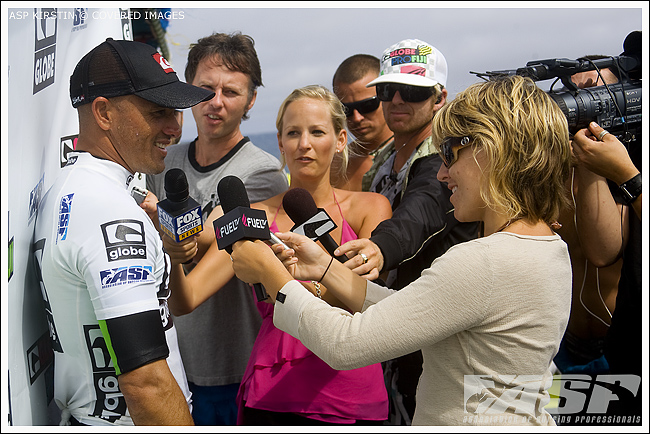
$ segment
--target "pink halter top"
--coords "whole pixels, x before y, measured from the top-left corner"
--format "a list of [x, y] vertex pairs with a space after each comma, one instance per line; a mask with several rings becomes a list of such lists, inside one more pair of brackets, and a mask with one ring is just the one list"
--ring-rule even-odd
[[[241, 423], [243, 406], [270, 411], [298, 413], [305, 417], [331, 423], [351, 424], [358, 420], [386, 420], [388, 413], [388, 402], [381, 364], [376, 364], [354, 370], [340, 371], [334, 370], [310, 351], [298, 340], [273, 326], [273, 304], [258, 301], [257, 306], [263, 319], [262, 324], [251, 354], [237, 397], [240, 409], [237, 423]], [[343, 217], [341, 244], [359, 237]], [[271, 231], [278, 232], [276, 221], [278, 209], [270, 226]], [[335, 201], [341, 213], [340, 206], [334, 197]]]

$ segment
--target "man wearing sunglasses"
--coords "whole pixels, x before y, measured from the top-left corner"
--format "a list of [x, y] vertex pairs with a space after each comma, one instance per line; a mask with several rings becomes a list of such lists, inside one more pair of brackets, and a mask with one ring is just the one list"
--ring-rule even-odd
[[[398, 290], [419, 277], [422, 271], [453, 245], [476, 237], [478, 232], [477, 223], [459, 223], [453, 216], [453, 207], [449, 201], [450, 190], [435, 177], [442, 162], [431, 142], [431, 122], [435, 114], [446, 102], [447, 65], [444, 56], [434, 47], [420, 40], [407, 39], [386, 49], [381, 59], [381, 74], [366, 86], [375, 88], [377, 97], [382, 103], [383, 116], [394, 135], [394, 142], [379, 152], [364, 179], [370, 183], [370, 191], [384, 194], [392, 203], [393, 217], [379, 224], [370, 238], [350, 241], [337, 250], [351, 258], [346, 264], [354, 271], [370, 280], [378, 279], [380, 273], [388, 272], [387, 286]], [[420, 351], [385, 363], [385, 370], [391, 403], [389, 424], [410, 425], [415, 406], [415, 392], [422, 365], [422, 357]]]
[[386, 124], [381, 107], [381, 101], [376, 97], [375, 87], [365, 87], [368, 83], [378, 77], [380, 70], [380, 60], [374, 56], [366, 54], [356, 54], [343, 61], [336, 70], [333, 79], [333, 91], [341, 101], [346, 112], [348, 128], [356, 139], [348, 145], [350, 151], [346, 177], [341, 176], [339, 165], [333, 162], [331, 178], [333, 185], [339, 188], [356, 191], [368, 191], [370, 186], [369, 177], [363, 189], [362, 182], [364, 176], [371, 166], [377, 153], [386, 146], [392, 142], [393, 134]]

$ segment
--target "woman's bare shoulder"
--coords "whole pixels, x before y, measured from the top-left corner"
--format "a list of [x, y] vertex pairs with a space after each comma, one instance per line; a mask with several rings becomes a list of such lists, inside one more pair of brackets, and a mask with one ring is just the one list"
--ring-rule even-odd
[[271, 214], [271, 215], [275, 214], [278, 209], [282, 206], [282, 201], [284, 193], [277, 195], [263, 201], [258, 202], [251, 204], [251, 208], [256, 209], [264, 210], [267, 214]]
[[[390, 203], [386, 197], [380, 194], [371, 192], [358, 192], [347, 191], [344, 195], [346, 204], [347, 212], [344, 213], [347, 220], [359, 235], [360, 231], [367, 232], [363, 229], [368, 229], [372, 230], [378, 223], [392, 216], [392, 209]], [[337, 191], [337, 198], [339, 194]]]
[[391, 207], [389, 200], [384, 196], [378, 193], [372, 192], [364, 192], [350, 191], [350, 198], [352, 203], [354, 207], [364, 208], [369, 206], [386, 208], [390, 209]]

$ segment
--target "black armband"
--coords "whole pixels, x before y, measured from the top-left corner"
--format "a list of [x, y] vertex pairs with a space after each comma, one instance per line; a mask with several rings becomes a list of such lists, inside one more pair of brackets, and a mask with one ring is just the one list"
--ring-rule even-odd
[[635, 201], [642, 192], [642, 181], [641, 172], [629, 180], [621, 184], [619, 188], [623, 196], [624, 204], [629, 205]]
[[112, 357], [117, 376], [158, 360], [165, 359], [169, 356], [169, 350], [159, 311], [153, 310], [100, 321], [100, 328], [102, 328], [102, 321], [105, 325], [104, 337]]

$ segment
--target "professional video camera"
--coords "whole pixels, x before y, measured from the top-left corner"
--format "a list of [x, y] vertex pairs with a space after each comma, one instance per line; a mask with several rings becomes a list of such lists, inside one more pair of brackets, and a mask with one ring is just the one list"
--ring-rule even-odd
[[[642, 108], [641, 61], [641, 31], [634, 31], [627, 36], [623, 45], [624, 51], [621, 55], [594, 60], [583, 58], [572, 60], [564, 58], [541, 60], [528, 62], [525, 67], [514, 70], [489, 71], [485, 73], [470, 72], [486, 80], [495, 80], [501, 77], [516, 75], [529, 77], [536, 82], [556, 78], [548, 93], [560, 107], [567, 118], [570, 133], [574, 134], [578, 130], [587, 127], [590, 121], [594, 121], [627, 144], [641, 135]], [[600, 69], [609, 68], [619, 79], [618, 83], [581, 89], [570, 79], [572, 75], [581, 72], [596, 70], [603, 81]], [[559, 79], [565, 88], [554, 92], [553, 87]]]

